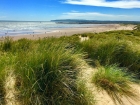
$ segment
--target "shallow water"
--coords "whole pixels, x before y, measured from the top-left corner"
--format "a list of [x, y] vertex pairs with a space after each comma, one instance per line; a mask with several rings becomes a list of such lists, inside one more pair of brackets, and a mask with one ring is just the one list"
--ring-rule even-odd
[[18, 35], [31, 34], [46, 33], [53, 32], [53, 31], [65, 28], [71, 28], [86, 27], [93, 27], [98, 25], [100, 24], [57, 24], [53, 22], [9, 22], [3, 21], [5, 22], [0, 22], [0, 36], [11, 36]]

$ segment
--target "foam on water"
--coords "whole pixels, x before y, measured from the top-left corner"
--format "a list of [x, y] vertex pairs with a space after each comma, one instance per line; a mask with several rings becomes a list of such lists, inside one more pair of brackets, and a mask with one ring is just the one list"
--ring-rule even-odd
[[78, 27], [76, 28], [81, 27], [88, 27], [95, 26], [95, 24], [81, 24], [83, 25], [79, 24], [57, 24], [53, 22], [0, 22], [0, 36], [5, 36], [18, 35], [31, 34], [46, 33], [55, 32], [57, 30], [65, 28], [73, 28]]

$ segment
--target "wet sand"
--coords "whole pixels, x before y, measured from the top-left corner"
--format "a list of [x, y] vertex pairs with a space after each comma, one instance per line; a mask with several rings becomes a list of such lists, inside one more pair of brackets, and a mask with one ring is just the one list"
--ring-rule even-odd
[[[70, 36], [75, 34], [90, 33], [96, 33], [108, 31], [117, 30], [133, 30], [134, 26], [135, 25], [125, 25], [113, 24], [109, 24], [107, 25], [102, 25], [93, 27], [79, 28], [71, 28], [59, 29], [55, 31], [51, 32], [46, 32], [39, 34], [34, 34], [34, 32], [31, 34], [21, 35], [11, 36], [9, 36], [13, 38], [13, 40], [17, 40], [22, 38], [33, 39], [33, 40], [41, 38], [50, 37], [57, 37], [66, 36]], [[1, 39], [3, 38], [2, 36]]]

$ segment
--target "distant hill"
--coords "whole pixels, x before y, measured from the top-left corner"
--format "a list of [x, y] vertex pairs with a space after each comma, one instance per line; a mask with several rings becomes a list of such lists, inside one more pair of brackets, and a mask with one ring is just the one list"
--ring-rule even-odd
[[87, 20], [73, 19], [61, 19], [59, 20], [52, 20], [50, 21], [55, 22], [59, 24], [140, 24], [140, 21], [106, 21], [92, 20]]
[[24, 21], [14, 20], [0, 20], [0, 22], [50, 22], [48, 21], [26, 21], [22, 20]]

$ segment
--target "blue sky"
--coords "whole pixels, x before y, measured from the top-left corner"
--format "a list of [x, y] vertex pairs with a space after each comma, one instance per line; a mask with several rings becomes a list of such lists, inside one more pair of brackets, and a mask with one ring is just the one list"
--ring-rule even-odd
[[140, 0], [0, 0], [0, 20], [14, 20], [33, 21], [47, 21], [55, 19], [78, 19], [97, 20], [117, 20], [140, 21]]

